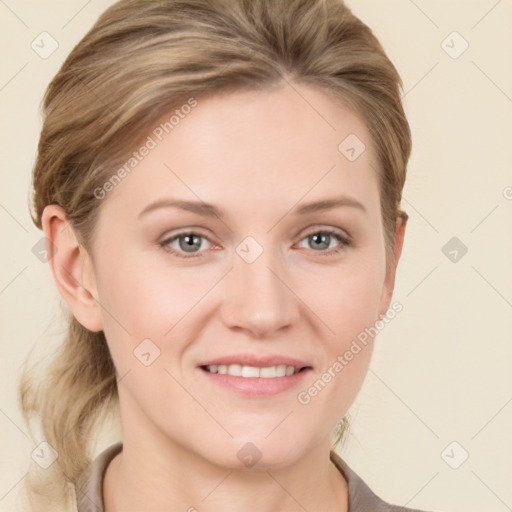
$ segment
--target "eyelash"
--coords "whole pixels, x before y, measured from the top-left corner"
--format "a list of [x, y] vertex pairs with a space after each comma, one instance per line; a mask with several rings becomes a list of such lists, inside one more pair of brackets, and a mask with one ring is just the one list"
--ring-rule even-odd
[[[335, 256], [343, 250], [343, 249], [352, 245], [352, 241], [350, 237], [346, 237], [335, 231], [328, 229], [313, 231], [301, 238], [301, 241], [309, 237], [317, 234], [328, 235], [337, 239], [341, 243], [338, 247], [334, 249], [319, 251], [313, 251], [324, 257], [330, 257]], [[174, 249], [170, 248], [170, 244], [181, 237], [188, 236], [196, 236], [208, 240], [208, 242], [212, 243], [207, 237], [198, 233], [190, 231], [179, 233], [162, 241], [160, 245], [166, 252], [170, 253], [179, 258], [184, 259], [195, 258], [202, 257], [202, 251], [195, 253], [191, 253], [187, 255]]]

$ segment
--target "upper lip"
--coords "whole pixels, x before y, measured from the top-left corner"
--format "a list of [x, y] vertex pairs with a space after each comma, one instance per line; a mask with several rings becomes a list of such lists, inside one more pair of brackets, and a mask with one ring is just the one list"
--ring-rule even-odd
[[238, 364], [245, 366], [260, 367], [260, 368], [283, 365], [290, 366], [300, 369], [311, 366], [307, 362], [294, 358], [282, 355], [274, 355], [258, 356], [251, 354], [239, 354], [235, 355], [230, 355], [216, 358], [202, 362], [197, 366], [225, 365]]

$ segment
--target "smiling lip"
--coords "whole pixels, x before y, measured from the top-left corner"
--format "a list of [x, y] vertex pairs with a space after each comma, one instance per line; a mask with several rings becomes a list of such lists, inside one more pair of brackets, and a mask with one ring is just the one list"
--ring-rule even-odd
[[239, 364], [243, 366], [264, 367], [277, 366], [281, 365], [292, 366], [298, 369], [312, 367], [307, 362], [285, 356], [277, 355], [259, 357], [248, 354], [241, 354], [239, 355], [232, 355], [213, 359], [200, 363], [198, 366], [224, 365]]
[[[258, 396], [263, 397], [277, 394], [290, 389], [298, 385], [312, 368], [304, 361], [280, 355], [257, 357], [253, 355], [244, 354], [216, 358], [206, 361], [198, 365], [198, 369], [206, 378], [224, 388], [241, 395], [248, 396]], [[227, 365], [236, 364], [243, 366], [248, 366], [262, 368], [276, 366], [292, 366], [296, 369], [296, 373], [282, 377], [265, 378], [259, 377], [242, 377], [226, 374], [210, 373], [205, 367], [210, 366]]]

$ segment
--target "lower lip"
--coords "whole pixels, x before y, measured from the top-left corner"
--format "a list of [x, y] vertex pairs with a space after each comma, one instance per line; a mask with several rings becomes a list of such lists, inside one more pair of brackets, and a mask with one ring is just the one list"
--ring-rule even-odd
[[250, 378], [229, 375], [225, 374], [211, 373], [198, 367], [198, 370], [213, 382], [225, 388], [243, 395], [262, 396], [268, 396], [277, 394], [291, 389], [299, 385], [299, 384], [310, 371], [310, 367], [292, 375], [283, 377], [267, 378], [256, 377]]

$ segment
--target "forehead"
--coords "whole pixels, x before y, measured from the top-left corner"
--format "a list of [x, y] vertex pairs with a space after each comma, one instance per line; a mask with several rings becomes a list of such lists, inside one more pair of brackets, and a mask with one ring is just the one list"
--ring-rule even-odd
[[256, 207], [289, 208], [303, 198], [304, 202], [336, 194], [350, 194], [365, 204], [369, 210], [378, 211], [379, 204], [375, 154], [369, 131], [359, 115], [321, 89], [301, 84], [286, 84], [277, 89], [261, 91], [238, 91], [195, 98], [196, 106], [162, 113], [161, 119], [144, 136], [141, 146], [151, 146], [144, 156], [138, 155], [129, 173], [108, 197], [106, 209], [128, 203], [135, 216], [147, 203], [166, 197], [204, 201], [235, 209], [239, 213], [253, 213]]

